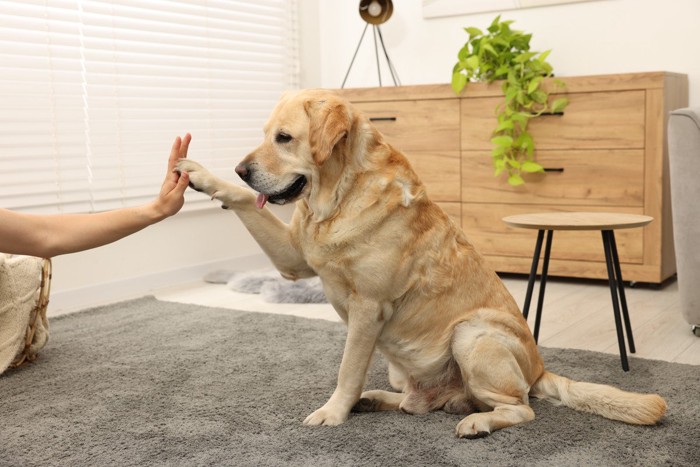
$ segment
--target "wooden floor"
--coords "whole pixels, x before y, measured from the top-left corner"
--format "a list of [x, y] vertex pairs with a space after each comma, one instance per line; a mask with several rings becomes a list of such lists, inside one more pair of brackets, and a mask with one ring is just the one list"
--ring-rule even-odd
[[[540, 346], [582, 349], [619, 354], [608, 282], [550, 279], [547, 283], [539, 341]], [[641, 285], [625, 289], [637, 352], [632, 358], [645, 358], [700, 365], [700, 339], [691, 333], [691, 327], [683, 318], [680, 310], [677, 283], [674, 281], [660, 288]], [[231, 291], [224, 285], [197, 282], [190, 285], [158, 290], [154, 295], [161, 300], [250, 311], [296, 315], [304, 317], [340, 321], [332, 306], [323, 304], [273, 304], [265, 302], [256, 295], [242, 294]], [[503, 281], [522, 307], [526, 291], [527, 279], [519, 276], [505, 276]], [[528, 323], [533, 327], [536, 305], [537, 289], [536, 287]]]

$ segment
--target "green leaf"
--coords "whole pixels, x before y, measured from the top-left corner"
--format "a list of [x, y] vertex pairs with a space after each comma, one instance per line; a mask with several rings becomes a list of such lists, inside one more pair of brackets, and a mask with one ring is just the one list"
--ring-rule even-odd
[[469, 69], [473, 70], [477, 70], [479, 67], [479, 58], [476, 56], [470, 56], [466, 61], [466, 67]]
[[542, 74], [546, 76], [551, 76], [552, 74], [552, 67], [548, 62], [547, 64], [546, 62], [541, 64], [542, 66]]
[[535, 149], [533, 140], [529, 133], [527, 133], [528, 139], [526, 143], [526, 150], [527, 154], [530, 159], [534, 156], [534, 149]]
[[505, 99], [506, 103], [510, 102], [516, 98], [518, 92], [517, 88], [513, 87], [508, 87], [508, 88], [505, 93]]
[[499, 30], [499, 26], [500, 16], [499, 14], [492, 22], [488, 29], [489, 32], [494, 33], [498, 31]]
[[560, 98], [558, 99], [557, 99], [552, 103], [551, 110], [552, 113], [559, 113], [563, 111], [564, 109], [568, 104], [569, 103], [568, 98]]
[[534, 154], [534, 142], [532, 137], [529, 132], [523, 131], [520, 136], [518, 142], [518, 147], [525, 149], [527, 153], [530, 159]]
[[483, 32], [479, 29], [475, 27], [465, 27], [464, 30], [469, 34], [470, 40], [474, 37], [483, 35]]
[[539, 77], [535, 77], [537, 78], [532, 79], [528, 85], [528, 94], [531, 94], [538, 89], [539, 85], [543, 78]]
[[534, 91], [530, 96], [534, 102], [536, 102], [539, 104], [546, 104], [548, 96], [546, 92], [542, 91]]
[[508, 178], [508, 183], [512, 186], [518, 186], [524, 184], [524, 180], [522, 178], [519, 174], [510, 174]]
[[508, 119], [510, 120], [505, 120], [499, 124], [495, 130], [494, 129], [494, 133], [498, 133], [503, 131], [506, 130], [511, 130], [514, 128], [514, 124], [512, 120]]
[[540, 63], [544, 63], [551, 52], [551, 49], [541, 53], [537, 58], [537, 59]]
[[502, 158], [506, 152], [510, 150], [510, 147], [502, 146], [495, 146], [492, 150], [492, 157], [495, 158]]
[[507, 76], [509, 69], [509, 67], [504, 65], [503, 66], [499, 66], [496, 71], [496, 75], [502, 78], [503, 77]]
[[532, 57], [536, 55], [536, 53], [532, 52], [526, 52], [517, 56], [513, 61], [515, 63], [523, 63], [529, 61]]
[[487, 42], [483, 44], [483, 49], [491, 54], [496, 57], [499, 55], [494, 48], [489, 42]]
[[513, 121], [519, 124], [523, 127], [527, 125], [528, 121], [528, 114], [527, 114], [523, 112], [517, 112], [512, 115], [511, 118]]
[[453, 90], [457, 95], [463, 90], [466, 85], [467, 81], [467, 76], [459, 72], [455, 72], [457, 73], [453, 73], [451, 82]]
[[470, 51], [468, 46], [465, 45], [458, 53], [458, 59], [460, 62], [465, 61], [468, 56], [470, 55]]
[[521, 171], [528, 172], [526, 173], [531, 173], [544, 172], [544, 168], [539, 164], [533, 161], [524, 161], [521, 165]]
[[503, 136], [497, 136], [491, 139], [492, 143], [498, 146], [508, 147], [512, 146], [513, 141], [512, 137], [505, 135], [501, 135]]

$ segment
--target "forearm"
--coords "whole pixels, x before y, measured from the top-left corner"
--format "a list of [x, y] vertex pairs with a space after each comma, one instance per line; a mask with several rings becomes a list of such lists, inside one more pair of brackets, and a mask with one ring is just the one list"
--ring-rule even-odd
[[40, 216], [16, 213], [0, 209], [0, 251], [13, 254], [22, 254], [41, 257], [51, 257], [106, 245], [138, 231], [167, 217], [159, 208], [157, 203], [153, 202], [145, 205], [93, 214], [63, 214]]
[[153, 202], [145, 205], [92, 214], [78, 214], [59, 216], [49, 218], [52, 223], [47, 230], [47, 237], [44, 243], [47, 247], [45, 254], [40, 256], [48, 257], [90, 249], [105, 245], [116, 241], [143, 229], [163, 219], [165, 215], [157, 211]]

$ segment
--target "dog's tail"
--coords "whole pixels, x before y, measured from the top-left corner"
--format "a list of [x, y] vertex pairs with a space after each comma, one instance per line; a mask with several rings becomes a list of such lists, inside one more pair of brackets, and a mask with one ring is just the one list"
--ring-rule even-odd
[[667, 405], [663, 398], [655, 394], [642, 394], [623, 391], [612, 386], [582, 382], [577, 382], [561, 376], [545, 371], [531, 388], [530, 395], [541, 399], [545, 399], [557, 405], [564, 405], [574, 409], [599, 415], [611, 419], [639, 425], [653, 425], [664, 415]]

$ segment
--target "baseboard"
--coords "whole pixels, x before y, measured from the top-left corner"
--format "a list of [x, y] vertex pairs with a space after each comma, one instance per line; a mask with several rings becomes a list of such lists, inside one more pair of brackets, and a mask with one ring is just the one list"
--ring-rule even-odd
[[75, 312], [80, 310], [152, 294], [154, 290], [199, 281], [209, 272], [220, 269], [235, 271], [242, 271], [270, 267], [270, 262], [264, 254], [257, 254], [240, 257], [236, 257], [199, 264], [179, 269], [130, 278], [125, 280], [104, 283], [87, 287], [58, 291], [52, 291], [48, 308], [48, 316], [52, 317]]

